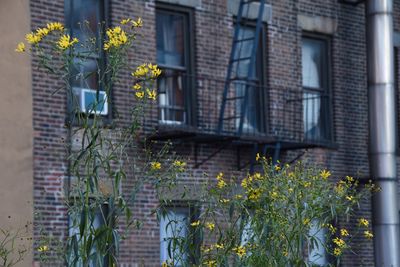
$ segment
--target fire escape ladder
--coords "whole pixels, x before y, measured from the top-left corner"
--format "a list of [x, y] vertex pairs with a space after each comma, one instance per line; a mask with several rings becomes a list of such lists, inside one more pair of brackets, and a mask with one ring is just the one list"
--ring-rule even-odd
[[[224, 86], [222, 101], [220, 109], [218, 126], [217, 130], [217, 134], [220, 135], [230, 130], [223, 127], [228, 123], [235, 125], [233, 132], [236, 136], [241, 136], [248, 102], [249, 88], [255, 89], [257, 84], [255, 65], [256, 61], [257, 52], [262, 25], [262, 21], [264, 10], [265, 0], [241, 0], [240, 3], [236, 20], [234, 35], [231, 50], [227, 74]], [[252, 5], [252, 7], [259, 7], [254, 36], [251, 37], [245, 36], [244, 31], [240, 31], [244, 24], [244, 18], [250, 11], [251, 4], [258, 1], [259, 5]], [[241, 53], [243, 47], [246, 43], [251, 45], [251, 51], [250, 55], [242, 56]], [[244, 91], [238, 96], [236, 91], [232, 92], [238, 84]], [[227, 110], [227, 107], [231, 107], [234, 106], [236, 110]], [[227, 103], [233, 103], [230, 105]]]

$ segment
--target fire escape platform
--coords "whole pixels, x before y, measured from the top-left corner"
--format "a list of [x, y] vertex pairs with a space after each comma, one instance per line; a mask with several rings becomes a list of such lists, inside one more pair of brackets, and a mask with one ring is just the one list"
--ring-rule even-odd
[[181, 142], [190, 142], [200, 144], [207, 144], [224, 143], [228, 142], [235, 146], [254, 146], [255, 144], [262, 145], [273, 145], [280, 143], [281, 150], [302, 149], [321, 147], [322, 144], [316, 142], [310, 141], [285, 140], [277, 136], [266, 135], [261, 133], [257, 135], [254, 134], [250, 135], [242, 134], [240, 137], [231, 132], [223, 132], [219, 133], [216, 131], [205, 131], [202, 129], [197, 128], [193, 126], [181, 125], [165, 125], [159, 124], [153, 133], [148, 133], [147, 140], [169, 141], [178, 140]]

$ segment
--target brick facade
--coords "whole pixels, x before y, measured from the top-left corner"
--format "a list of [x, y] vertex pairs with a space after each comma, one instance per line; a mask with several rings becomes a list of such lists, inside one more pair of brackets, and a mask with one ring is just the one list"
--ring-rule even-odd
[[[299, 22], [301, 16], [308, 18], [320, 18], [335, 24], [327, 27], [334, 30], [329, 36], [331, 47], [331, 89], [333, 130], [334, 142], [328, 147], [282, 151], [281, 160], [290, 161], [296, 158], [328, 168], [338, 178], [347, 175], [368, 179], [369, 175], [368, 152], [368, 120], [364, 5], [352, 6], [341, 4], [334, 0], [298, 0], [268, 1], [272, 8], [271, 21], [266, 24], [265, 68], [266, 94], [273, 98], [275, 92], [281, 92], [285, 90], [302, 91], [301, 54], [301, 41], [304, 25]], [[43, 226], [56, 237], [65, 238], [68, 233], [67, 209], [64, 204], [64, 187], [68, 180], [68, 165], [65, 143], [70, 142], [65, 124], [67, 105], [66, 93], [62, 89], [52, 96], [52, 93], [63, 84], [36, 68], [38, 61], [34, 56], [32, 64], [33, 112], [34, 140], [34, 208], [37, 213], [36, 224]], [[184, 1], [165, 1], [166, 2], [190, 3], [194, 12], [194, 39], [195, 75], [204, 79], [205, 84], [209, 77], [223, 81], [226, 74], [233, 31], [233, 15], [228, 12], [227, 0]], [[142, 17], [144, 22], [143, 38], [139, 38], [137, 49], [130, 54], [130, 63], [134, 66], [141, 62], [156, 62], [155, 25], [155, 9], [158, 3], [153, 0], [110, 0], [110, 24], [115, 26], [122, 18]], [[175, 148], [177, 155], [189, 160], [188, 176], [182, 182], [195, 187], [204, 177], [202, 172], [208, 172], [212, 178], [219, 170], [230, 171], [234, 174], [244, 175], [247, 170], [238, 173], [236, 164], [237, 152], [235, 147], [227, 146], [199, 167], [195, 168], [195, 157], [199, 163], [219, 148], [219, 144], [178, 143]], [[155, 216], [146, 219], [145, 227], [139, 232], [133, 232], [121, 245], [120, 263], [122, 267], [145, 266], [159, 266], [159, 229]], [[64, 0], [30, 0], [32, 30], [50, 21], [64, 21]], [[123, 82], [114, 87], [113, 105], [121, 116], [123, 125], [129, 119], [129, 107], [134, 106], [134, 98], [130, 89], [130, 73], [124, 72], [121, 77]], [[344, 258], [342, 266], [373, 266], [373, 244], [362, 239], [355, 251], [357, 255], [348, 255]], [[134, 213], [144, 217], [158, 204], [152, 188], [146, 188], [138, 199], [140, 204], [134, 207]], [[201, 113], [202, 99], [221, 98], [223, 86], [215, 88], [210, 86], [197, 92], [199, 114]], [[395, 0], [394, 29], [400, 32], [400, 4]], [[370, 203], [363, 203], [363, 216], [370, 218]], [[155, 126], [154, 112], [148, 115], [150, 126]], [[250, 158], [250, 150], [242, 149], [241, 153], [243, 158]], [[273, 113], [273, 104], [270, 100], [266, 111]], [[131, 187], [128, 180], [126, 191]], [[39, 235], [39, 226], [34, 234]]]

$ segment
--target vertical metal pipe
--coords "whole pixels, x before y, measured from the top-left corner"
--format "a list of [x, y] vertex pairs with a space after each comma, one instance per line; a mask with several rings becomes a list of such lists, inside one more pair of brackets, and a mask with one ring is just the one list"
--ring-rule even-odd
[[382, 267], [400, 267], [399, 224], [396, 167], [396, 140], [394, 74], [393, 43], [392, 0], [366, 0], [366, 13], [367, 61], [369, 112], [369, 123], [370, 137], [369, 144], [371, 176], [375, 184], [383, 190], [373, 195], [372, 202], [374, 241], [375, 265]]

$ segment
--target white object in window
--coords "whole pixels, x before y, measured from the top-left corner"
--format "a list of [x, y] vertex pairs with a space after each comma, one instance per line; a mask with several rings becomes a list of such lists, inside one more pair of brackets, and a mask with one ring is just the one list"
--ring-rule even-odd
[[[187, 263], [187, 255], [186, 251], [182, 247], [177, 244], [180, 240], [185, 238], [188, 234], [189, 216], [189, 212], [187, 208], [169, 208], [166, 213], [160, 220], [160, 258], [161, 264], [164, 262], [174, 262], [174, 266], [183, 266], [186, 261]], [[179, 241], [174, 243], [174, 240]]]

